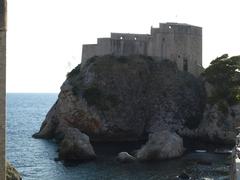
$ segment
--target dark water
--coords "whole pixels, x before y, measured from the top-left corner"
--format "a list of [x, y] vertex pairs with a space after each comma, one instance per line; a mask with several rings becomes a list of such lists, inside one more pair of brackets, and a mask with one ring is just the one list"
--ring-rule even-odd
[[188, 153], [181, 158], [166, 161], [147, 163], [141, 163], [137, 162], [128, 164], [124, 164], [118, 163], [115, 159], [115, 157], [119, 147], [110, 145], [109, 149], [98, 156], [97, 161], [93, 162], [83, 163], [76, 166], [65, 166], [60, 162], [53, 161], [57, 155], [56, 151], [58, 147], [51, 141], [38, 139], [34, 139], [31, 137], [33, 133], [37, 132], [47, 112], [56, 100], [57, 98], [57, 94], [7, 94], [7, 158], [18, 170], [22, 175], [24, 180], [113, 180], [147, 180], [176, 179], [176, 176], [180, 174], [184, 171], [191, 175], [192, 179], [219, 179], [223, 177], [227, 177], [229, 173], [229, 167], [230, 159], [229, 155], [216, 154], [212, 153]]

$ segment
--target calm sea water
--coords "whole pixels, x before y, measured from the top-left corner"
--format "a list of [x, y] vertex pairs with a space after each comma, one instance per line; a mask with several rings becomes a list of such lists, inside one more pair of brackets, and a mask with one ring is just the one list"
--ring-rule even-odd
[[219, 179], [220, 177], [227, 176], [229, 171], [229, 155], [225, 155], [210, 153], [187, 153], [184, 157], [167, 161], [147, 163], [138, 163], [138, 162], [127, 164], [118, 163], [115, 159], [116, 154], [120, 149], [123, 150], [123, 147], [118, 147], [116, 146], [109, 148], [109, 152], [106, 151], [100, 155], [96, 161], [84, 163], [74, 166], [65, 166], [60, 162], [53, 161], [56, 156], [57, 158], [57, 145], [53, 142], [49, 140], [35, 139], [32, 138], [32, 134], [38, 131], [41, 124], [46, 114], [57, 98], [57, 94], [19, 94], [7, 94], [7, 158], [17, 169], [21, 173], [24, 180], [113, 180], [147, 180], [176, 179], [176, 176], [180, 174], [184, 171], [193, 177], [192, 179]]

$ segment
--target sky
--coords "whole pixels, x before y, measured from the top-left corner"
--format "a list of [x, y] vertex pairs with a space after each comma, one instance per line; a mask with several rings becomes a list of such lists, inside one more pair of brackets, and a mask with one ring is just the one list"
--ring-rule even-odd
[[186, 23], [202, 27], [203, 29], [203, 66], [207, 67], [211, 61], [218, 56], [227, 53], [231, 56], [236, 55], [240, 55], [240, 13], [239, 9], [240, 5], [240, 0], [201, 0], [203, 1], [190, 0], [100, 0], [8, 0], [7, 60], [7, 92], [49, 92], [58, 93], [62, 84], [66, 78], [66, 74], [74, 67], [81, 62], [81, 56], [82, 44], [89, 44], [96, 43], [97, 37], [109, 37], [111, 32], [134, 33], [149, 34], [151, 26], [158, 27], [160, 22], [171, 22]]

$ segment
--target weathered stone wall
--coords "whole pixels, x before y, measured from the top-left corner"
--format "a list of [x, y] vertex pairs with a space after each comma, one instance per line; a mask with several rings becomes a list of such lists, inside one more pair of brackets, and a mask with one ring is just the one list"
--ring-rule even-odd
[[6, 176], [5, 169], [6, 171], [5, 158], [5, 117], [6, 119], [5, 112], [5, 107], [6, 101], [5, 103], [6, 88], [5, 90], [6, 82], [6, 1], [4, 0], [0, 0], [0, 178], [1, 180], [5, 180]]
[[97, 49], [97, 45], [95, 44], [86, 44], [82, 46], [82, 52], [85, 52], [83, 53], [82, 54], [82, 62], [92, 57], [97, 54], [97, 50], [95, 49]]
[[184, 70], [184, 63], [187, 64], [187, 71], [197, 76], [198, 76], [202, 66], [202, 28], [186, 24], [170, 23], [160, 23], [160, 28], [151, 28], [151, 35], [145, 34], [114, 33], [111, 33], [111, 38], [99, 38], [96, 46], [91, 45], [84, 45], [82, 53], [82, 62], [84, 63], [89, 57], [105, 55], [109, 54], [118, 56], [139, 55], [145, 55], [154, 57], [158, 57], [160, 59], [168, 59], [174, 61], [177, 65], [180, 70]]
[[84, 64], [86, 60], [96, 55], [99, 56], [112, 54], [113, 55], [120, 56], [139, 55], [146, 55], [147, 53], [147, 42], [143, 40], [137, 39], [139, 40], [135, 40], [134, 37], [124, 37], [124, 39], [121, 39], [121, 37], [117, 38], [115, 37], [114, 39], [106, 38], [98, 38], [98, 44], [96, 45], [93, 44], [89, 45], [83, 45], [82, 63], [83, 62]]
[[177, 63], [179, 69], [183, 71], [183, 62], [187, 60], [188, 72], [189, 72], [195, 75], [199, 75], [199, 67], [197, 66], [202, 66], [202, 29], [199, 27], [192, 26], [184, 24], [168, 23], [165, 24], [161, 23], [159, 28], [152, 28], [151, 31], [152, 38], [148, 46], [148, 56], [155, 56], [159, 57], [163, 59], [168, 59], [173, 61]]
[[111, 33], [111, 39], [115, 39], [130, 40], [140, 40], [147, 41], [150, 37], [150, 35], [144, 34], [138, 34], [122, 33]]
[[5, 106], [6, 102], [5, 101], [5, 97], [6, 93], [5, 88], [6, 80], [5, 82], [6, 72], [6, 34], [4, 31], [0, 31], [0, 179], [3, 180], [5, 179], [5, 117], [6, 119], [5, 112]]
[[112, 39], [111, 42], [111, 51], [113, 55], [120, 56], [138, 55], [145, 55], [147, 52], [147, 43], [145, 41], [137, 40], [123, 40], [125, 41], [118, 39]]

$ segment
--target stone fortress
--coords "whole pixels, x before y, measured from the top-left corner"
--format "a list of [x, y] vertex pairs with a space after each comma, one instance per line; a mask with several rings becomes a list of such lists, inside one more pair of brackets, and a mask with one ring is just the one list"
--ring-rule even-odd
[[82, 63], [84, 64], [86, 60], [94, 56], [109, 55], [121, 56], [138, 55], [144, 55], [153, 57], [160, 60], [164, 59], [168, 59], [175, 62], [180, 70], [187, 71], [197, 76], [201, 73], [203, 69], [202, 64], [202, 29], [203, 28], [182, 23], [160, 23], [159, 27], [155, 28], [151, 27], [151, 34], [140, 34], [118, 33], [112, 33], [110, 38], [97, 38], [97, 44], [87, 44], [83, 45], [82, 50]]

